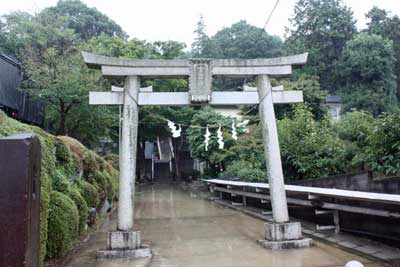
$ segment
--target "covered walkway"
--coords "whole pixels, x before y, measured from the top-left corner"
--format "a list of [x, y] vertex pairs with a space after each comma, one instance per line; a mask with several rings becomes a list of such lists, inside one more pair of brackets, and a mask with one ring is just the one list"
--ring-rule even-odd
[[230, 266], [297, 267], [343, 266], [348, 260], [359, 260], [369, 267], [382, 265], [372, 260], [361, 257], [333, 246], [317, 242], [309, 249], [282, 251], [273, 251], [262, 248], [256, 241], [264, 236], [264, 227], [262, 221], [202, 199], [167, 185], [156, 185], [138, 188], [136, 199], [136, 223], [142, 234], [143, 243], [150, 245], [155, 255], [152, 259], [130, 260], [96, 261], [95, 256], [96, 251], [104, 248], [106, 231], [115, 229], [116, 223], [115, 216], [108, 222], [78, 251], [71, 258], [67, 266], [71, 267], [82, 266], [96, 267], [165, 266], [177, 266], [181, 267], [196, 266]]

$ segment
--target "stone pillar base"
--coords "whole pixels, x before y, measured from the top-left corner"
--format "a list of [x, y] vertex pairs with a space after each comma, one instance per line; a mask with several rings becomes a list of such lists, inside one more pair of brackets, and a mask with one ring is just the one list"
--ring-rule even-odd
[[151, 252], [150, 248], [142, 245], [140, 237], [140, 231], [114, 231], [110, 232], [107, 232], [107, 245], [106, 250], [97, 251], [96, 258], [101, 259], [129, 258], [136, 258], [147, 257], [151, 256]]
[[309, 238], [302, 238], [301, 225], [299, 222], [287, 222], [285, 223], [265, 223], [266, 230], [265, 235], [265, 240], [257, 240], [263, 247], [274, 250], [290, 249], [299, 248], [309, 248], [313, 241]]

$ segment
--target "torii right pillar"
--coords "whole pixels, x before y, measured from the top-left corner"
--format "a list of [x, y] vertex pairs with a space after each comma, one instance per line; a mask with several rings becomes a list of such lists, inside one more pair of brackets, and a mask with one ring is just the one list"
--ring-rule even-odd
[[301, 225], [300, 222], [290, 222], [289, 219], [284, 180], [281, 159], [275, 115], [272, 96], [272, 87], [268, 75], [259, 75], [257, 78], [257, 89], [259, 97], [259, 110], [261, 119], [264, 144], [264, 149], [271, 200], [273, 218], [273, 222], [269, 222], [265, 224], [265, 240], [258, 241], [263, 247], [275, 250], [295, 248], [307, 248], [311, 246], [312, 239], [302, 237]]

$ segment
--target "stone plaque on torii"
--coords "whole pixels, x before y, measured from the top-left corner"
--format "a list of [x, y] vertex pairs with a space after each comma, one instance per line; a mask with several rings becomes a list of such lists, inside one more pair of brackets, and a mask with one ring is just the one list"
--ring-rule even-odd
[[[271, 87], [270, 77], [284, 77], [292, 74], [292, 67], [303, 65], [307, 62], [307, 53], [286, 57], [263, 59], [198, 59], [164, 60], [128, 59], [109, 57], [83, 52], [83, 57], [88, 67], [101, 69], [103, 76], [114, 79], [124, 79], [124, 88], [113, 87], [110, 92], [90, 92], [90, 105], [123, 105], [122, 123], [119, 166], [120, 166], [119, 194], [117, 231], [109, 232], [107, 236], [107, 250], [101, 252], [98, 256], [113, 257], [127, 257], [142, 256], [146, 254], [148, 250], [142, 251], [140, 240], [140, 232], [133, 229], [134, 219], [134, 200], [136, 172], [136, 159], [138, 120], [138, 106], [155, 105], [169, 105], [174, 106], [207, 104], [212, 106], [225, 105], [244, 105], [259, 104], [259, 108], [263, 131], [265, 157], [270, 188], [271, 203], [274, 223], [266, 223], [266, 237], [261, 243], [266, 247], [273, 248], [306, 247], [310, 246], [310, 239], [302, 238], [300, 223], [289, 221], [283, 174], [274, 109], [273, 104], [296, 103], [303, 102], [302, 91], [284, 91], [282, 87]], [[149, 90], [140, 90], [140, 78], [184, 78], [189, 80], [189, 92], [153, 92]], [[214, 92], [211, 90], [212, 78], [219, 76], [240, 78], [245, 77], [256, 77], [256, 90]]]

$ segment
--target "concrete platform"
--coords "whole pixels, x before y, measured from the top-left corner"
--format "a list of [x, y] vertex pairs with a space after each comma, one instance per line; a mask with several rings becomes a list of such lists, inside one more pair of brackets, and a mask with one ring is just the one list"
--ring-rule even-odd
[[97, 251], [96, 256], [96, 258], [100, 260], [103, 259], [133, 259], [140, 258], [151, 257], [152, 255], [150, 248], [147, 248], [143, 247], [145, 248], [140, 248], [133, 250], [103, 250]]
[[265, 248], [273, 250], [297, 249], [299, 249], [310, 248], [312, 244], [312, 239], [308, 238], [300, 238], [302, 239], [292, 240], [273, 241], [265, 240], [258, 240], [257, 242]]

